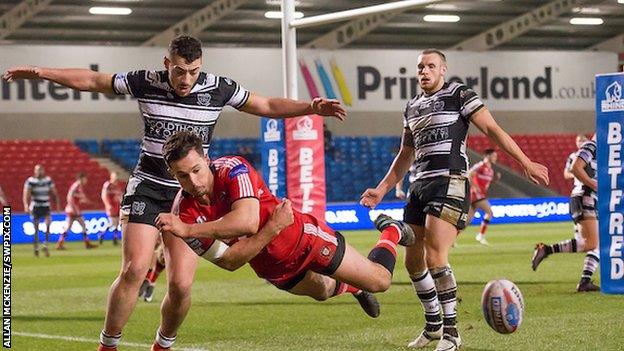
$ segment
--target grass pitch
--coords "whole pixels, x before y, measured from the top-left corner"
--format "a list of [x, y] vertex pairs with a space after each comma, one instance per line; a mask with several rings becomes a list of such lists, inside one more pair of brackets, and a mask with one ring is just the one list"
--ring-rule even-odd
[[[622, 350], [622, 333], [624, 329], [624, 297], [594, 293], [579, 294], [574, 292], [581, 273], [583, 254], [561, 254], [550, 256], [534, 273], [529, 266], [534, 243], [541, 241], [549, 243], [572, 237], [572, 223], [521, 225], [491, 225], [487, 232], [491, 247], [480, 246], [474, 239], [475, 227], [471, 227], [460, 237], [459, 246], [452, 251], [451, 263], [459, 285], [458, 321], [465, 350]], [[232, 274], [206, 262], [200, 263], [193, 291], [193, 304], [179, 335], [175, 350], [407, 350], [406, 346], [420, 331], [425, 322], [420, 307], [400, 258], [389, 292], [378, 294], [382, 310], [379, 319], [368, 318], [349, 294], [318, 303], [309, 298], [290, 295], [258, 279], [248, 266]], [[53, 252], [50, 258], [34, 258], [31, 245], [13, 246], [13, 350], [96, 350], [98, 334], [103, 325], [107, 292], [119, 269], [120, 249], [107, 241], [102, 248], [86, 251], [80, 243], [70, 243], [68, 252]], [[491, 330], [484, 321], [480, 307], [481, 292], [486, 282], [495, 278], [506, 278], [515, 282], [523, 293], [526, 305], [523, 323], [518, 331], [511, 335], [500, 335]], [[159, 322], [159, 306], [164, 294], [165, 274], [157, 283], [155, 298], [152, 303], [139, 302], [124, 332], [121, 350], [148, 350]], [[374, 231], [344, 232], [348, 242], [366, 254], [379, 236]]]

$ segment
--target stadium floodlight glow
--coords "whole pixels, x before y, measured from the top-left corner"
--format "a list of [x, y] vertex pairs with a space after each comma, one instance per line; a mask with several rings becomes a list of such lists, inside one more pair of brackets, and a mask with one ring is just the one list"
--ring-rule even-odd
[[602, 18], [594, 17], [575, 17], [570, 19], [569, 23], [575, 25], [600, 25], [604, 23], [603, 19]]
[[460, 17], [456, 15], [425, 15], [423, 18], [424, 21], [429, 22], [446, 22], [451, 23], [460, 21]]
[[[269, 11], [265, 12], [264, 16], [269, 19], [281, 19], [282, 17], [282, 12], [280, 11]], [[304, 14], [301, 12], [298, 11], [294, 12], [294, 17], [295, 19], [299, 19], [304, 17]]]
[[425, 6], [427, 9], [440, 10], [444, 11], [455, 10], [458, 8], [456, 5], [452, 4], [447, 4], [441, 3], [443, 4], [433, 4]]
[[124, 7], [91, 7], [88, 12], [94, 15], [128, 15], [132, 13], [132, 9]]

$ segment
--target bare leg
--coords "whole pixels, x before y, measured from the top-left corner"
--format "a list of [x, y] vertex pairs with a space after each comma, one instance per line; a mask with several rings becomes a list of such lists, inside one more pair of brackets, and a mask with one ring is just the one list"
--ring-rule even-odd
[[150, 225], [138, 223], [127, 223], [122, 226], [123, 235], [122, 242], [122, 260], [121, 269], [119, 275], [112, 285], [109, 292], [104, 332], [108, 335], [114, 336], [120, 334], [129, 317], [133, 310], [137, 300], [138, 289], [146, 274], [158, 233], [157, 229]]
[[372, 293], [386, 291], [390, 286], [392, 277], [392, 273], [382, 265], [374, 262], [366, 258], [348, 244], [346, 243], [345, 254], [341, 264], [332, 276], [337, 279], [353, 286]]
[[[174, 340], [178, 330], [187, 315], [191, 302], [191, 289], [198, 260], [198, 257], [182, 239], [165, 233], [163, 237], [166, 267], [168, 282], [168, 289], [161, 306], [161, 322], [159, 330], [157, 334], [160, 334], [161, 340], [158, 335], [156, 341], [164, 347], [170, 347]], [[163, 342], [170, 341], [169, 345]]]

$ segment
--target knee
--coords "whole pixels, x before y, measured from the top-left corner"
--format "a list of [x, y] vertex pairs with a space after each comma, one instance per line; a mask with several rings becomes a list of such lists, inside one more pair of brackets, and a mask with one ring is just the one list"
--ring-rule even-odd
[[175, 301], [182, 301], [190, 298], [191, 294], [192, 282], [180, 281], [172, 280], [168, 285], [168, 292], [169, 298]]
[[383, 274], [379, 274], [377, 278], [370, 283], [366, 290], [372, 293], [378, 293], [387, 291], [390, 287], [392, 278], [391, 272], [385, 271], [381, 273]]
[[131, 261], [126, 263], [125, 262], [120, 274], [120, 279], [126, 282], [131, 283], [140, 284], [143, 280], [147, 272], [148, 268], [147, 264], [137, 264]]
[[325, 301], [331, 297], [333, 293], [333, 291], [331, 292], [327, 290], [322, 290], [324, 291], [319, 291], [309, 296], [312, 297], [314, 300], [319, 301]]

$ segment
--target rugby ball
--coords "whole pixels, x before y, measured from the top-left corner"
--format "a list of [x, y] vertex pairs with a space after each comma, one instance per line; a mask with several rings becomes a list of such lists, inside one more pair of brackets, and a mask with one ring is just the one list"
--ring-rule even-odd
[[499, 279], [488, 282], [484, 289], [481, 302], [484, 315], [486, 321], [492, 329], [501, 334], [509, 334], [515, 332], [521, 324], [524, 310], [524, 302], [522, 294], [518, 287], [511, 281], [504, 279]]

